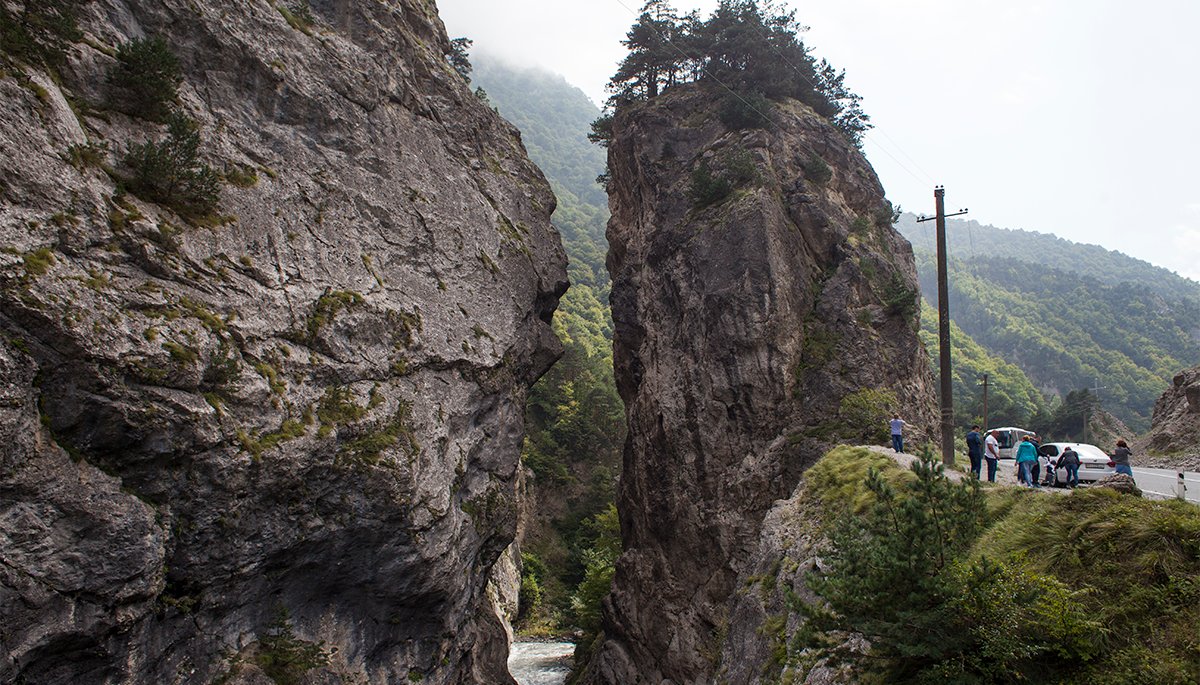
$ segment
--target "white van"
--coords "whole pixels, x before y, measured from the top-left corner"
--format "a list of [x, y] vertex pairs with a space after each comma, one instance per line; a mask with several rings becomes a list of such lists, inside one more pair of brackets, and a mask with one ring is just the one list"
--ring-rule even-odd
[[1002, 428], [990, 429], [986, 432], [989, 433], [993, 430], [998, 431], [997, 438], [999, 442], [999, 455], [1000, 459], [1015, 459], [1017, 448], [1026, 436], [1033, 436], [1034, 432], [1014, 427], [1000, 427]]

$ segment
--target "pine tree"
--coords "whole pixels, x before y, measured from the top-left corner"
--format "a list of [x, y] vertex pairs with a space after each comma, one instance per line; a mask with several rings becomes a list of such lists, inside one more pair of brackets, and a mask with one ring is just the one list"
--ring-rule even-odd
[[117, 55], [118, 64], [109, 72], [108, 80], [111, 84], [126, 91], [127, 97], [122, 106], [128, 113], [153, 121], [165, 121], [170, 114], [170, 104], [175, 101], [183, 76], [179, 60], [161, 35], [126, 42], [119, 47]]

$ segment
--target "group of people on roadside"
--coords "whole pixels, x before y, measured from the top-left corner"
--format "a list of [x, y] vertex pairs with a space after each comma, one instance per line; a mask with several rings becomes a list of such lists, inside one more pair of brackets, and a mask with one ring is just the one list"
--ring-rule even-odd
[[[987, 462], [988, 482], [994, 482], [1000, 457], [999, 429], [989, 432], [985, 438], [981, 437], [978, 425], [973, 425], [966, 437], [972, 476], [981, 480], [982, 465]], [[1018, 447], [1015, 457], [1018, 482], [1026, 486], [1038, 488], [1042, 479], [1042, 464], [1039, 458], [1040, 436], [1036, 434], [1026, 435]], [[1067, 486], [1073, 488], [1078, 486], [1078, 471], [1081, 464], [1078, 453], [1068, 445], [1064, 449], [1053, 466], [1046, 460], [1046, 480], [1053, 483], [1055, 468], [1060, 467], [1067, 471]], [[1125, 441], [1121, 439], [1117, 441], [1112, 458], [1116, 473], [1133, 477], [1129, 459], [1132, 453]], [[889, 424], [894, 452], [903, 453], [902, 429], [907, 424], [894, 412]]]
[[[981, 478], [982, 462], [986, 461], [988, 469], [988, 482], [994, 482], [999, 456], [999, 430], [992, 430], [985, 439], [981, 439], [978, 425], [973, 425], [966, 438], [972, 473], [976, 478]], [[1039, 488], [1042, 478], [1042, 464], [1039, 458], [1040, 436], [1034, 434], [1025, 436], [1016, 450], [1017, 481], [1026, 486]], [[1046, 463], [1046, 481], [1053, 482], [1055, 468], [1065, 468], [1067, 486], [1073, 488], [1078, 486], [1078, 471], [1081, 465], [1078, 453], [1069, 445], [1063, 449], [1055, 464]], [[1117, 441], [1112, 458], [1116, 473], [1133, 477], [1129, 459], [1132, 453], [1125, 441], [1121, 439]]]

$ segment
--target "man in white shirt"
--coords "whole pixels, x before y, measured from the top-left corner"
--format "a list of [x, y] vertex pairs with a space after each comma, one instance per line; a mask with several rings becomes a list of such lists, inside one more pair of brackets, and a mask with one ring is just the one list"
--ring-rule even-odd
[[988, 482], [995, 482], [995, 478], [999, 456], [999, 450], [998, 431], [994, 430], [987, 434], [984, 444], [985, 448], [984, 455], [987, 463], [988, 471]]

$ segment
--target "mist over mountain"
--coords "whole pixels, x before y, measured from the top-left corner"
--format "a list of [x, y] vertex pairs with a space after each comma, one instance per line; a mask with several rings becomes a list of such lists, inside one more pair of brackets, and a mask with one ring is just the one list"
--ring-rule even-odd
[[[1149, 288], [1168, 300], [1200, 300], [1200, 282], [1187, 278], [1167, 269], [1098, 245], [1073, 242], [1049, 233], [995, 227], [972, 220], [948, 218], [946, 224], [948, 254], [962, 259], [998, 257], [1042, 265], [1091, 277], [1103, 284], [1114, 285], [1124, 282]], [[895, 226], [913, 245], [915, 250], [935, 251], [936, 232], [932, 222], [918, 223], [916, 214], [904, 212]]]

